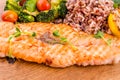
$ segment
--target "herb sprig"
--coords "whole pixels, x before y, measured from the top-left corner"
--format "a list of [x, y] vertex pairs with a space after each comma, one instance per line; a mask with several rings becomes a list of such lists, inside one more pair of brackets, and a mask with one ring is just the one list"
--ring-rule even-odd
[[9, 45], [8, 57], [13, 58], [12, 53], [12, 41], [13, 39], [18, 37], [22, 35], [27, 35], [31, 37], [35, 37], [36, 35], [36, 33], [34, 32], [30, 33], [32, 32], [23, 32], [17, 27], [16, 26], [16, 31], [11, 35], [10, 35], [8, 39]]
[[100, 38], [104, 40], [107, 44], [108, 45], [110, 46], [112, 41], [112, 39], [105, 39], [104, 34], [103, 32], [99, 31], [93, 36], [97, 39], [101, 39]]
[[55, 37], [59, 37], [60, 38], [60, 42], [63, 43], [64, 43], [68, 42], [67, 38], [61, 36], [59, 32], [59, 30], [55, 30], [53, 33], [53, 34]]
[[68, 41], [68, 39], [62, 36], [61, 35], [59, 32], [59, 30], [55, 30], [53, 33], [54, 36], [60, 38], [60, 43], [64, 43], [63, 44], [67, 43], [68, 44], [75, 50], [78, 48], [76, 47], [72, 44], [72, 43]]

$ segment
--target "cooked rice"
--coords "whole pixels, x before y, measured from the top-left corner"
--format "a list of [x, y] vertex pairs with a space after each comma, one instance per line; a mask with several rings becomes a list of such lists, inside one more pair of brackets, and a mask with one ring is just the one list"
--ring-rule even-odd
[[111, 0], [68, 0], [66, 5], [68, 10], [68, 12], [64, 20], [64, 24], [65, 23], [72, 26], [73, 27], [78, 29], [76, 30], [81, 30], [86, 32], [89, 33], [94, 33], [94, 34], [99, 30], [101, 30], [105, 32], [110, 33], [109, 29], [107, 25], [107, 18], [109, 14], [111, 11], [111, 10], [115, 9], [113, 7], [113, 3], [115, 3]]

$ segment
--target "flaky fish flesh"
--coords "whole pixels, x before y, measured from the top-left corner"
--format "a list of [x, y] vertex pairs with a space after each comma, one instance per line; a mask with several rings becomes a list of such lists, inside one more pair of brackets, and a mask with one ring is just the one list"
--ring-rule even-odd
[[[8, 22], [0, 22], [0, 57], [4, 57], [8, 56], [10, 51], [12, 56], [18, 58], [18, 59], [22, 59], [26, 61], [41, 63], [54, 67], [65, 67], [73, 65], [81, 65], [85, 66], [90, 65], [100, 65], [118, 63], [120, 60], [120, 38], [118, 38], [114, 36], [106, 34], [104, 34], [104, 39], [97, 39], [93, 37], [95, 36], [93, 35], [87, 34], [81, 31], [82, 32], [78, 32], [76, 31], [71, 27], [67, 25], [63, 24], [43, 23], [36, 22], [30, 23], [15, 24]], [[9, 40], [11, 35], [15, 35], [14, 34], [16, 31], [16, 27], [21, 31], [21, 35], [19, 35], [11, 39], [11, 44]], [[106, 39], [106, 40], [111, 39], [111, 44], [109, 45], [103, 40]], [[33, 37], [28, 35], [28, 34], [32, 33], [34, 32], [36, 36]]]

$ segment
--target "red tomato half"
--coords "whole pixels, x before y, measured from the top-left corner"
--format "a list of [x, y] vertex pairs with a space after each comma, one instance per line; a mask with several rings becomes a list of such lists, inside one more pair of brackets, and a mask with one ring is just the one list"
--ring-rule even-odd
[[6, 10], [8, 11], [3, 12], [2, 16], [2, 20], [5, 21], [12, 22], [16, 22], [18, 19], [18, 14], [15, 12], [11, 10]]
[[48, 0], [38, 0], [37, 5], [38, 10], [42, 11], [47, 10], [49, 10], [51, 7], [50, 2], [49, 4]]
[[27, 0], [21, 0], [19, 3], [20, 6], [23, 6], [26, 1]]

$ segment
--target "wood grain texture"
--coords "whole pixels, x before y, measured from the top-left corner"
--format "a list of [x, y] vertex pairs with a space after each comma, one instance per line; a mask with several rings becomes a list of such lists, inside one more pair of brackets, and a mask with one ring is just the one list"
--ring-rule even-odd
[[[93, 66], [83, 67], [73, 66], [66, 68], [62, 69], [58, 68], [53, 68], [46, 66], [42, 64], [40, 64], [32, 63], [20, 60], [16, 61], [16, 63], [14, 64], [8, 64], [6, 60], [4, 59], [0, 59], [0, 80], [120, 80], [120, 63], [115, 65], [111, 65], [97, 66]], [[6, 0], [1, 0], [0, 3], [0, 17], [2, 12], [3, 12], [3, 8]]]

